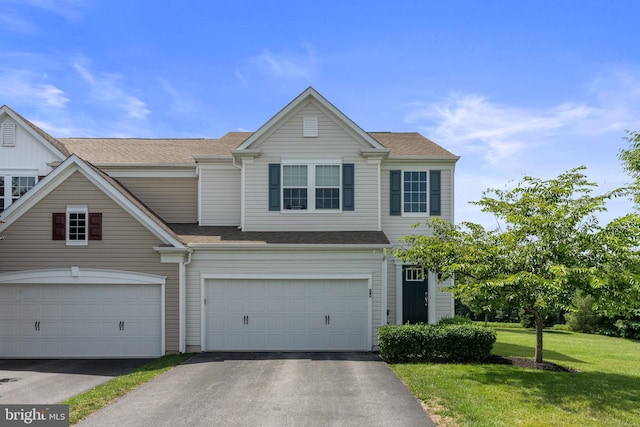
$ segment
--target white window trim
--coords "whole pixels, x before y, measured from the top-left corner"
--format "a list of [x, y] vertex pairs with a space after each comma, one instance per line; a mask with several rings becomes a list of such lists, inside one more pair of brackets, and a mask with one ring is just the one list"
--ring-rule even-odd
[[[67, 206], [66, 211], [65, 225], [66, 243], [69, 246], [88, 246], [89, 229], [88, 206]], [[70, 215], [75, 213], [85, 213], [85, 240], [70, 240]]]
[[[281, 186], [280, 190], [281, 204], [281, 213], [303, 214], [306, 213], [342, 213], [343, 193], [343, 173], [342, 160], [330, 159], [317, 159], [311, 160], [305, 159], [301, 160], [295, 159], [289, 159], [281, 161]], [[316, 209], [316, 202], [315, 194], [316, 186], [316, 166], [338, 166], [339, 172], [339, 192], [340, 196], [338, 209]], [[307, 209], [286, 209], [284, 202], [284, 166], [295, 166], [293, 165], [307, 166]], [[321, 187], [325, 189], [330, 187]]]
[[[401, 217], [416, 217], [422, 218], [430, 216], [429, 214], [430, 208], [429, 192], [430, 178], [430, 169], [401, 169]], [[405, 177], [404, 179], [405, 172], [426, 172], [426, 212], [405, 212], [405, 192], [404, 188], [405, 182]]]
[[38, 182], [38, 170], [22, 170], [0, 169], [0, 176], [4, 177], [4, 208], [5, 210], [14, 202], [12, 192], [12, 178], [17, 177], [35, 177], [35, 184], [39, 183]]

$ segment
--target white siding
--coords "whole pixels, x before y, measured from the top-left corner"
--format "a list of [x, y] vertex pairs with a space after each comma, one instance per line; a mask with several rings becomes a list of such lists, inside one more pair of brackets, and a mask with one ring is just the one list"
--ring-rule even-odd
[[216, 165], [200, 165], [200, 185], [201, 191], [200, 196], [201, 200], [199, 225], [232, 226], [239, 226], [241, 217], [241, 170], [231, 165], [218, 164]]
[[370, 250], [355, 251], [273, 250], [252, 251], [246, 250], [208, 251], [203, 249], [193, 254], [192, 262], [187, 266], [187, 280], [186, 299], [187, 325], [186, 342], [188, 350], [199, 350], [201, 335], [201, 285], [202, 275], [235, 275], [239, 278], [246, 277], [267, 277], [286, 275], [293, 278], [297, 275], [304, 276], [341, 276], [363, 275], [372, 278], [372, 342], [375, 346], [377, 339], [377, 328], [386, 322], [382, 302], [382, 253], [374, 253]]
[[[57, 157], [26, 130], [16, 123], [15, 132], [15, 146], [8, 147], [0, 145], [0, 174], [11, 174], [11, 171], [33, 171], [35, 176], [43, 176], [48, 174], [51, 170], [47, 163], [63, 160]], [[8, 116], [4, 115], [0, 117], [0, 125], [6, 120], [11, 120]]]
[[[257, 146], [263, 153], [251, 164], [245, 164], [246, 171], [245, 198], [245, 216], [244, 229], [248, 231], [268, 230], [281, 231], [378, 230], [378, 166], [367, 162], [359, 153], [366, 145], [350, 132], [335, 118], [330, 116], [313, 103], [308, 103], [285, 121], [270, 134]], [[354, 163], [355, 185], [355, 210], [340, 212], [309, 212], [305, 211], [275, 212], [268, 210], [268, 163], [280, 163], [284, 160], [307, 160], [311, 161], [320, 160], [338, 160], [342, 163]], [[303, 118], [306, 116], [318, 117], [318, 136], [313, 138], [303, 138]], [[312, 193], [307, 197], [315, 197]]]

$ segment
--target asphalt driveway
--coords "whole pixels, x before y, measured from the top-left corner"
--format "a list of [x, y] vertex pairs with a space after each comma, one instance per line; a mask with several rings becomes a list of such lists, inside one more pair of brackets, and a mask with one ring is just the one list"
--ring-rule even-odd
[[415, 398], [387, 365], [374, 354], [368, 353], [203, 353], [147, 383], [80, 423], [82, 427], [105, 426], [280, 426], [435, 426]]
[[60, 360], [48, 360], [0, 359], [0, 404], [54, 404], [92, 388], [110, 379], [128, 372], [151, 359], [115, 359], [101, 360], [97, 359], [79, 360], [70, 359]]

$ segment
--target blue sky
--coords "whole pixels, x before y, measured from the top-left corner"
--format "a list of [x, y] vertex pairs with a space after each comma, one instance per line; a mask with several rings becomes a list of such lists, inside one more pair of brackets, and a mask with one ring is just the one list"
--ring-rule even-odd
[[[219, 137], [228, 131], [256, 129], [311, 84], [366, 131], [417, 131], [462, 157], [457, 166], [456, 221], [468, 220], [494, 226], [493, 220], [466, 202], [479, 199], [486, 187], [502, 187], [526, 174], [549, 179], [571, 168], [586, 164], [588, 176], [604, 191], [627, 182], [616, 155], [626, 145], [624, 129], [640, 130], [640, 12], [640, 2], [634, 0], [438, 1], [179, 1], [0, 0], [0, 104], [7, 104], [54, 136], [143, 137]], [[626, 201], [614, 202], [604, 220], [624, 214], [632, 208]]]

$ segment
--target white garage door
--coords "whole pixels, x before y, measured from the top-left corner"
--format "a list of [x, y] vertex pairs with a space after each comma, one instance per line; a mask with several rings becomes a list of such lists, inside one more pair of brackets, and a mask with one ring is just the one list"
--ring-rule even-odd
[[0, 357], [139, 357], [160, 356], [162, 351], [161, 332], [161, 287], [157, 285], [40, 285], [25, 284], [21, 285], [0, 285]]
[[367, 280], [209, 280], [205, 286], [204, 348], [208, 350], [281, 351], [329, 351], [368, 350], [369, 312], [369, 292]]

